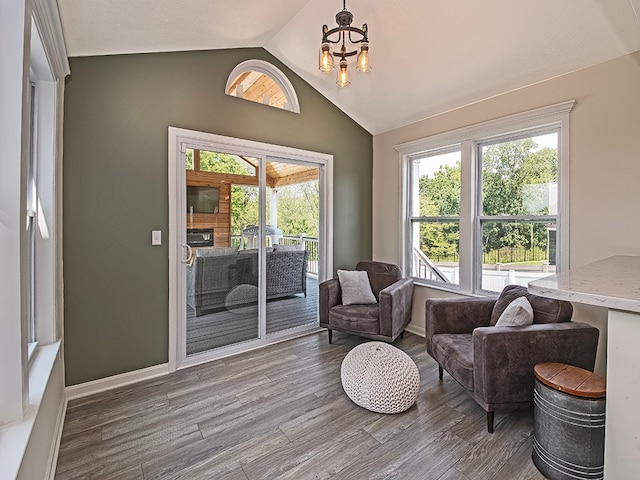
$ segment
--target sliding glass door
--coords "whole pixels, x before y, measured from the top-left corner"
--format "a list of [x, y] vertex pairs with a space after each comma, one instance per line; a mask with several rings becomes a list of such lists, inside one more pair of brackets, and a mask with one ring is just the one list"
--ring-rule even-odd
[[266, 298], [266, 335], [275, 335], [280, 332], [296, 330], [318, 325], [318, 264], [319, 242], [319, 206], [320, 202], [319, 181], [321, 168], [316, 165], [293, 163], [269, 157], [266, 163], [266, 225], [267, 242], [265, 274]]
[[170, 298], [170, 311], [176, 318], [173, 326], [174, 362], [177, 367], [231, 354], [318, 328], [318, 284], [329, 270], [327, 259], [329, 231], [324, 213], [330, 210], [327, 200], [327, 172], [331, 169], [330, 156], [170, 128], [170, 143], [175, 151], [174, 159], [183, 169], [173, 168], [177, 185], [173, 192], [172, 216], [175, 226], [170, 236], [171, 244], [175, 299]]
[[[253, 267], [250, 257], [239, 257], [239, 237], [233, 234], [239, 221], [257, 223], [259, 216], [259, 199], [255, 166], [259, 159], [197, 148], [186, 148], [185, 160], [186, 248], [188, 254], [186, 264], [186, 351], [187, 357], [211, 350], [253, 340], [259, 338], [258, 301], [258, 269]], [[235, 184], [230, 180], [236, 175]]]

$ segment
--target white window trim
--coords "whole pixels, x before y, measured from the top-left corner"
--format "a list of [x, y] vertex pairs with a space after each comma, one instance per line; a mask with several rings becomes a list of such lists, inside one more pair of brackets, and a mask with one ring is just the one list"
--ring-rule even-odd
[[[55, 470], [55, 461], [64, 412], [64, 383], [60, 343], [57, 339], [55, 322], [59, 307], [50, 308], [49, 300], [57, 298], [61, 245], [50, 241], [50, 255], [44, 258], [37, 242], [38, 262], [36, 283], [40, 274], [49, 287], [46, 295], [38, 294], [45, 303], [36, 303], [36, 312], [47, 310], [47, 317], [35, 328], [40, 344], [28, 363], [22, 320], [19, 279], [24, 274], [19, 261], [19, 249], [24, 223], [24, 186], [21, 180], [20, 170], [25, 161], [25, 142], [29, 127], [23, 108], [28, 94], [29, 66], [35, 70], [41, 83], [38, 101], [38, 126], [38, 169], [42, 168], [41, 161], [47, 163], [47, 174], [40, 174], [38, 181], [41, 196], [47, 191], [53, 203], [62, 196], [55, 183], [61, 174], [61, 163], [56, 161], [61, 152], [58, 142], [61, 107], [62, 79], [70, 72], [56, 0], [7, 0], [0, 3], [0, 26], [8, 40], [0, 48], [0, 69], [3, 73], [0, 83], [0, 103], [3, 107], [0, 117], [0, 148], [3, 154], [0, 163], [1, 178], [0, 221], [3, 268], [0, 272], [4, 286], [0, 293], [3, 312], [0, 321], [2, 329], [0, 378], [5, 394], [0, 401], [0, 444], [9, 447], [0, 449], [0, 478], [15, 478], [19, 472], [32, 478], [51, 478]], [[61, 226], [54, 203], [44, 206], [55, 218], [49, 217], [50, 232], [59, 239], [61, 235], [55, 224]]]
[[[319, 238], [325, 250], [321, 255], [324, 261], [319, 264], [318, 281], [321, 282], [329, 278], [333, 269], [333, 156], [323, 153], [185, 129], [169, 126], [168, 131], [169, 238], [169, 372], [179, 369], [248, 350], [246, 344], [234, 345], [186, 358], [186, 333], [183, 327], [182, 317], [184, 304], [185, 278], [181, 261], [185, 230], [180, 225], [179, 217], [186, 208], [181, 190], [185, 182], [185, 171], [183, 154], [187, 147], [264, 159], [282, 159], [289, 163], [309, 163], [317, 165], [325, 172], [320, 177], [320, 189], [324, 200], [321, 204], [319, 214], [320, 221]], [[257, 348], [282, 341], [297, 335], [298, 331], [292, 329], [281, 336], [265, 337], [255, 342], [251, 348]], [[260, 209], [261, 238], [264, 239], [264, 210]], [[266, 270], [263, 265], [260, 284], [265, 285]], [[261, 192], [261, 204], [265, 202], [265, 191]], [[259, 174], [266, 175], [266, 169], [259, 169]], [[262, 185], [266, 184], [264, 175], [261, 180]]]
[[300, 113], [300, 107], [297, 95], [293, 86], [285, 74], [275, 66], [263, 60], [251, 59], [240, 63], [232, 70], [228, 78], [225, 88], [225, 95], [238, 76], [244, 73], [248, 73], [253, 71], [262, 73], [273, 79], [285, 95], [287, 102], [287, 106], [286, 111], [290, 111], [296, 113]]
[[569, 115], [575, 104], [575, 100], [568, 101], [515, 114], [422, 138], [394, 146], [399, 155], [401, 164], [401, 213], [399, 221], [399, 229], [401, 233], [400, 254], [404, 272], [410, 272], [410, 228], [408, 220], [410, 202], [408, 185], [410, 158], [419, 154], [460, 144], [461, 148], [461, 175], [460, 248], [459, 254], [460, 276], [460, 285], [451, 286], [436, 282], [422, 279], [414, 279], [417, 283], [445, 290], [470, 294], [481, 293], [477, 289], [475, 276], [476, 264], [475, 239], [477, 235], [476, 204], [478, 196], [477, 187], [477, 144], [492, 138], [513, 135], [529, 130], [555, 127], [559, 128], [558, 145], [559, 160], [558, 171], [557, 260], [558, 272], [569, 268], [569, 166], [570, 162], [569, 141]]

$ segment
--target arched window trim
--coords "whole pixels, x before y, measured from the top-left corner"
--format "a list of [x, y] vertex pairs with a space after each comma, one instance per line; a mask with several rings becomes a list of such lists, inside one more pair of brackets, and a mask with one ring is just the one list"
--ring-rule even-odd
[[242, 74], [254, 71], [268, 76], [274, 80], [284, 93], [287, 100], [287, 111], [291, 111], [296, 113], [300, 113], [300, 109], [297, 95], [292, 84], [283, 72], [273, 65], [265, 61], [256, 59], [252, 59], [240, 63], [232, 70], [228, 78], [225, 88], [225, 93], [227, 92], [237, 77]]

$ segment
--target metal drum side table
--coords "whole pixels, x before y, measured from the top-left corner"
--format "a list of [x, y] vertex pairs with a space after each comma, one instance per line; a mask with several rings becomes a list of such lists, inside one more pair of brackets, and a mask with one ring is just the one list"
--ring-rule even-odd
[[550, 480], [602, 479], [604, 470], [605, 397], [606, 393], [605, 380], [591, 372], [577, 367], [559, 363], [539, 363], [534, 368], [535, 379], [534, 396], [534, 437], [532, 459], [538, 470]]

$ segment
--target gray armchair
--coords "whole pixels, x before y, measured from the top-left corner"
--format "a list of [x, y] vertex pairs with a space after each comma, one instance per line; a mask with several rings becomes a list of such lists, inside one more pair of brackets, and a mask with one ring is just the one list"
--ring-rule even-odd
[[369, 261], [361, 261], [356, 265], [356, 270], [367, 271], [370, 285], [378, 303], [371, 305], [342, 305], [341, 291], [338, 279], [327, 280], [319, 285], [319, 308], [320, 326], [328, 329], [329, 343], [332, 343], [332, 331], [336, 330], [377, 340], [392, 342], [402, 334], [411, 320], [411, 315], [413, 292], [413, 281], [409, 279], [403, 279], [399, 267], [388, 263]]
[[[528, 293], [526, 287], [511, 285], [505, 288], [498, 298], [483, 298], [427, 299], [426, 304], [425, 319], [427, 351], [439, 364], [439, 379], [443, 379], [443, 370], [447, 371], [459, 384], [465, 388], [487, 413], [487, 430], [492, 434], [495, 410], [512, 410], [531, 407], [533, 403], [534, 381], [533, 366], [542, 362], [558, 362], [576, 366], [593, 371], [599, 334], [598, 329], [583, 323], [570, 322], [573, 310], [569, 302], [544, 298]], [[534, 324], [525, 326], [513, 327], [498, 327], [494, 326], [501, 314], [513, 299], [525, 295], [534, 310]]]

